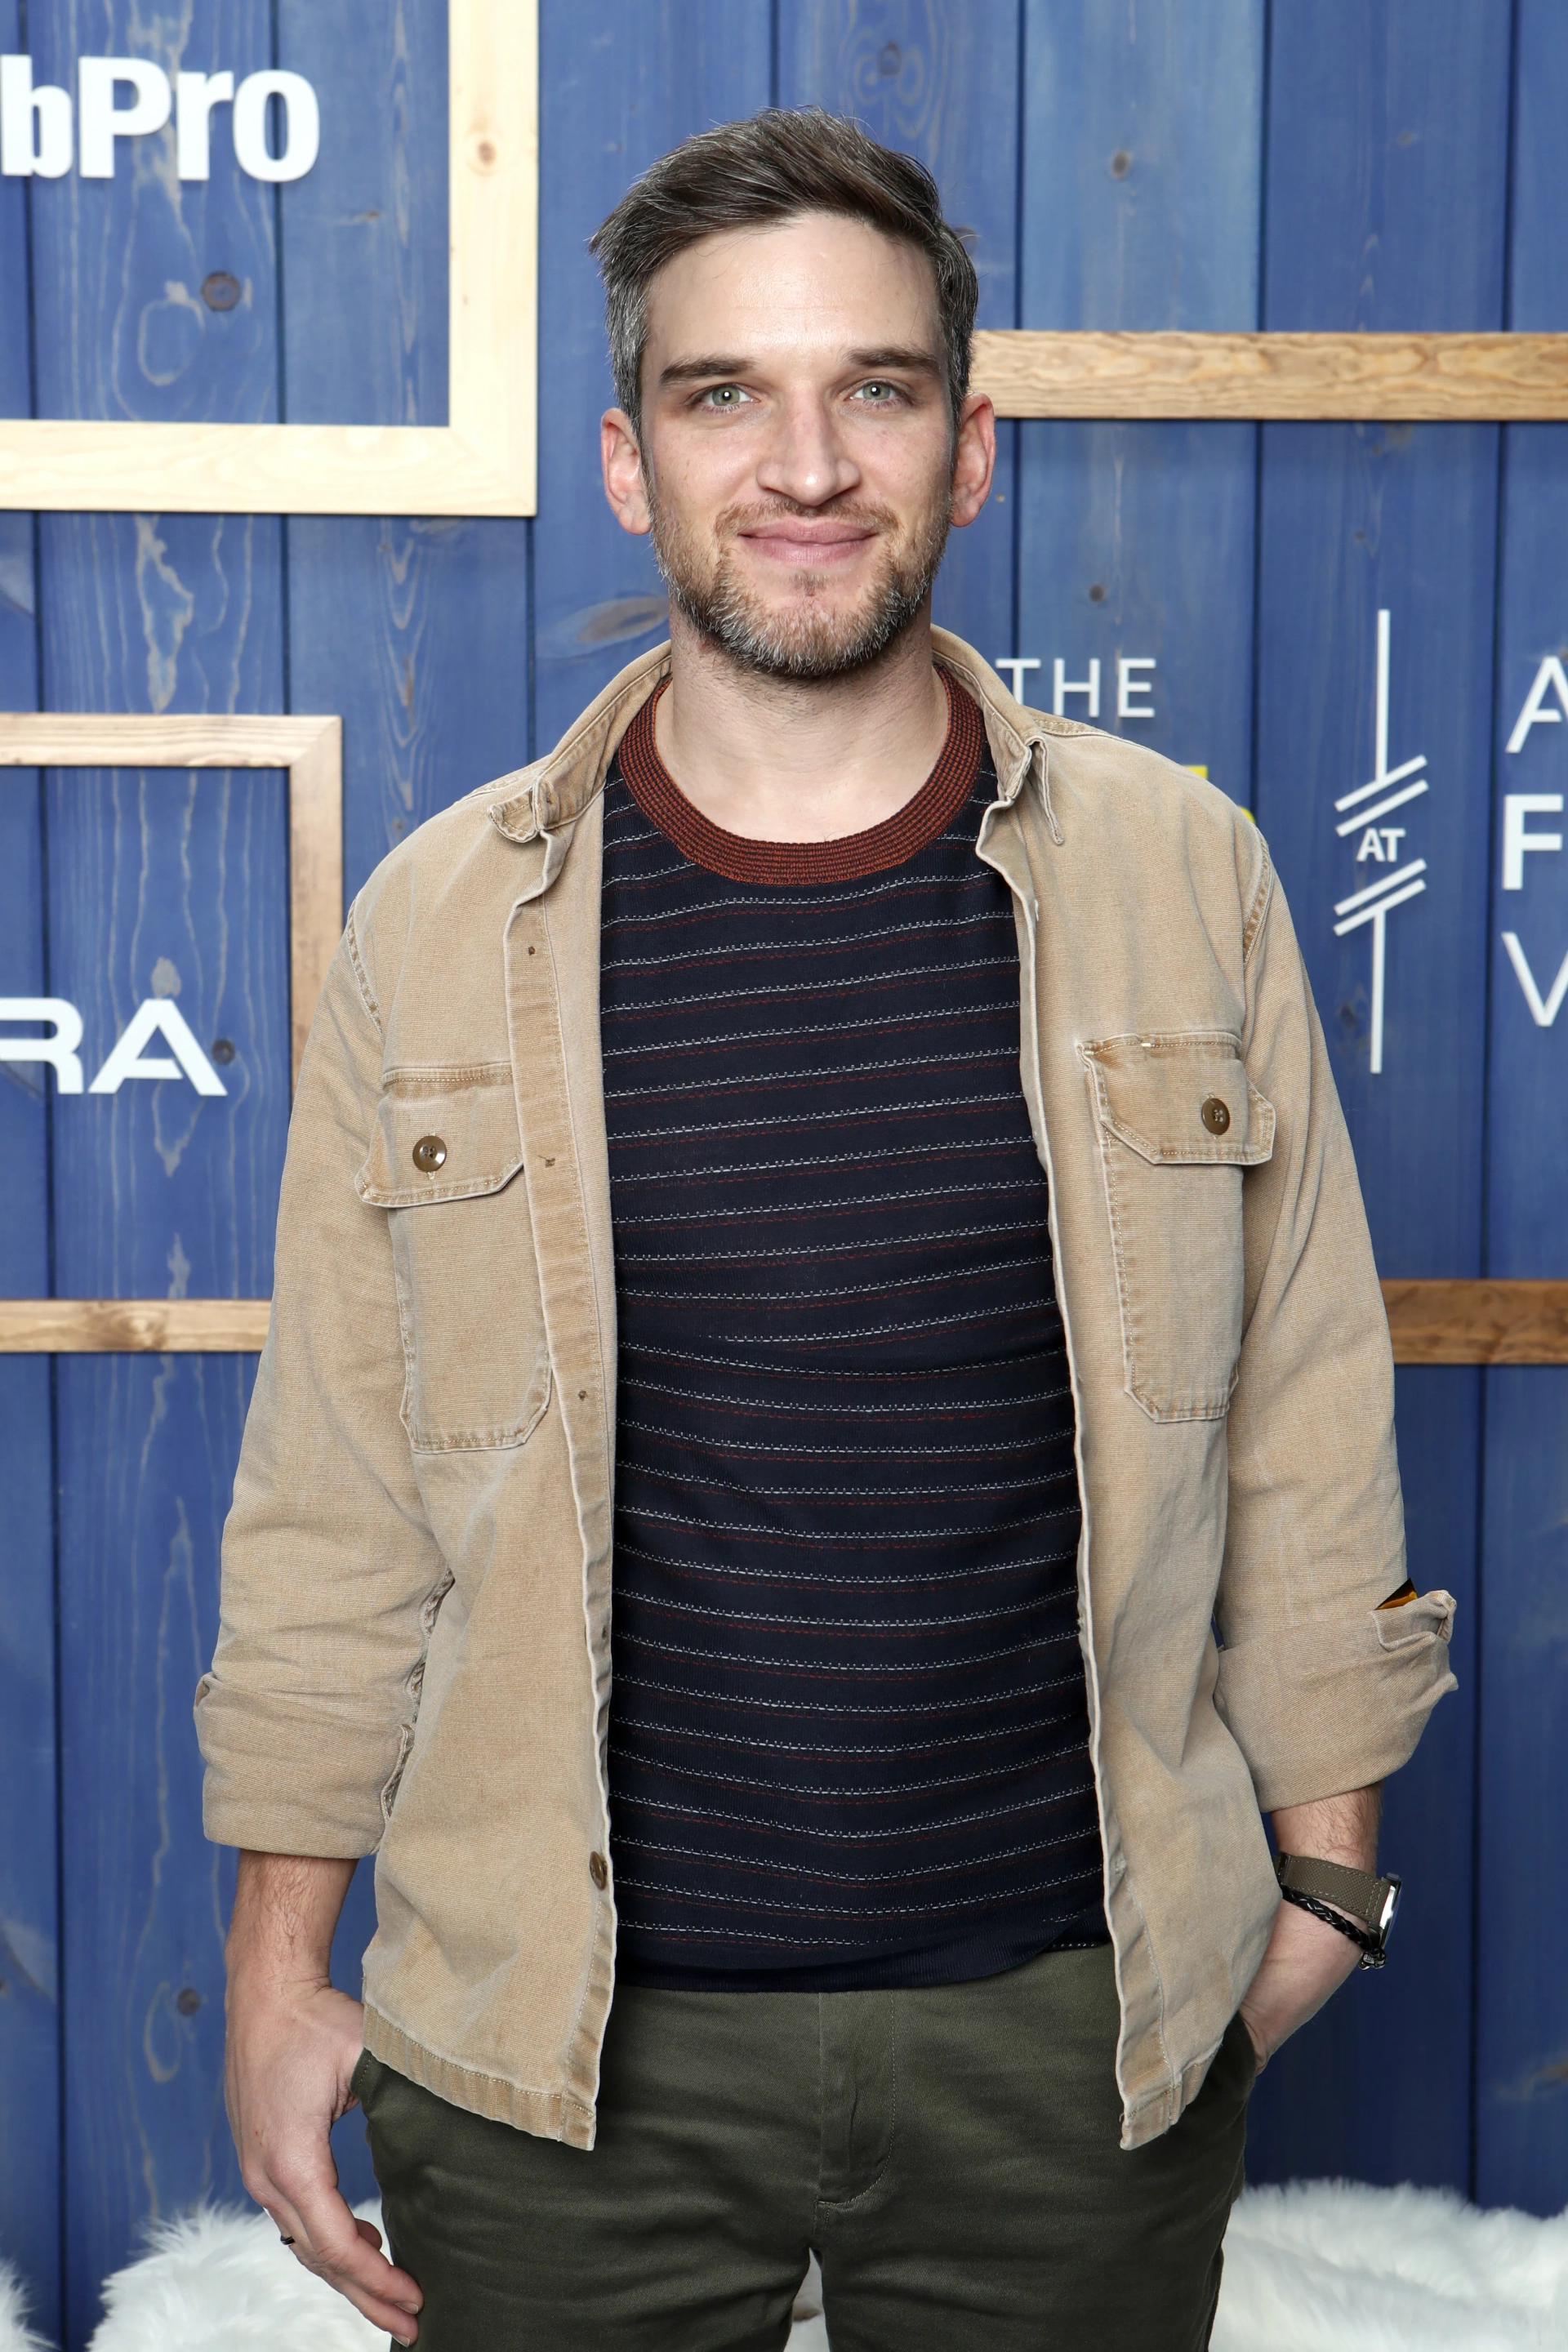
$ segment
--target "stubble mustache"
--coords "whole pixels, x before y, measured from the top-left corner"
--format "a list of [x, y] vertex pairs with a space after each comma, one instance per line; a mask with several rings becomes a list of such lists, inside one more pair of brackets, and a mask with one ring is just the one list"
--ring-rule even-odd
[[[656, 497], [651, 502], [653, 552], [674, 604], [691, 625], [738, 666], [753, 675], [818, 683], [866, 667], [884, 655], [921, 614], [943, 554], [950, 522], [945, 500], [921, 516], [911, 532], [902, 533], [898, 516], [888, 507], [845, 502], [824, 509], [784, 499], [728, 507], [714, 519], [710, 544], [719, 551], [708, 562]], [[732, 553], [741, 533], [787, 520], [819, 520], [825, 516], [868, 528], [883, 544], [883, 561], [859, 605], [837, 615], [810, 609], [826, 582], [805, 571], [793, 575], [792, 587], [807, 594], [806, 609], [778, 614], [741, 578]]]

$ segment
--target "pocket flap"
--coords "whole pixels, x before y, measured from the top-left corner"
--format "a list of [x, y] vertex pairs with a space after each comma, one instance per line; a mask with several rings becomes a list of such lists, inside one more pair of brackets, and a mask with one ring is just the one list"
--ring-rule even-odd
[[367, 1157], [355, 1180], [358, 1196], [368, 1204], [395, 1209], [499, 1192], [523, 1165], [510, 1065], [494, 1064], [449, 1068], [388, 1072]]
[[1256, 1165], [1271, 1158], [1276, 1123], [1274, 1107], [1249, 1083], [1234, 1038], [1223, 1032], [1134, 1034], [1089, 1044], [1082, 1049], [1093, 1081], [1101, 1125], [1150, 1163]]

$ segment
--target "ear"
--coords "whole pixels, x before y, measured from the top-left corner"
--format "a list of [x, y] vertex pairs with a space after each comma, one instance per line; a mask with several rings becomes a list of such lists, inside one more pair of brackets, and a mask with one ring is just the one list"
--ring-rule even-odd
[[623, 529], [633, 535], [647, 535], [652, 526], [638, 442], [628, 416], [620, 407], [606, 411], [601, 420], [601, 454], [605, 495]]
[[995, 464], [995, 413], [990, 398], [983, 394], [968, 394], [961, 408], [953, 456], [951, 521], [954, 527], [966, 526], [979, 515], [989, 495]]

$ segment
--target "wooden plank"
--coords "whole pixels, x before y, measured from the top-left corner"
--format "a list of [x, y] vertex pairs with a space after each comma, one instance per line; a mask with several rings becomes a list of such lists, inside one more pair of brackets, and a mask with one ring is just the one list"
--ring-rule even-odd
[[[1386, 2184], [1454, 2186], [1469, 2104], [1467, 2063], [1471, 1916], [1468, 1860], [1458, 1845], [1468, 1822], [1475, 1765], [1478, 1619], [1474, 1555], [1479, 1486], [1476, 1430], [1481, 1374], [1474, 1370], [1428, 1368], [1399, 1370], [1396, 1394], [1410, 1575], [1425, 1589], [1443, 1583], [1459, 1599], [1450, 1654], [1460, 1689], [1439, 1703], [1411, 1763], [1386, 1783], [1379, 1858], [1405, 1880], [1399, 1923], [1385, 1971], [1355, 1975], [1268, 2064], [1249, 2106], [1247, 2164], [1249, 2183], [1340, 2177]], [[1413, 2011], [1432, 2019], [1431, 2040], [1409, 2031]]]
[[989, 393], [1003, 416], [1467, 422], [1568, 418], [1568, 333], [1270, 332], [985, 332], [976, 337], [974, 385]]
[[[1487, 1375], [1478, 1958], [1476, 2194], [1487, 2203], [1555, 2213], [1568, 2201], [1568, 1984], [1560, 1959], [1568, 1917], [1568, 1833], [1560, 1793], [1568, 1777], [1568, 1724], [1562, 1700], [1568, 1635], [1568, 1374], [1500, 1370]], [[1553, 977], [1568, 953], [1568, 853], [1524, 853], [1514, 889], [1500, 856], [1506, 795], [1568, 795], [1563, 724], [1531, 727], [1513, 751], [1508, 748], [1542, 661], [1568, 645], [1568, 584], [1562, 556], [1568, 522], [1568, 428], [1513, 427], [1505, 435], [1492, 814], [1487, 1266], [1495, 1276], [1568, 1276], [1563, 1170], [1568, 1163], [1568, 1014], [1543, 1025], [1528, 1002], [1503, 935], [1513, 935], [1546, 1012]], [[1562, 230], [1566, 172], [1562, 128], [1568, 103], [1568, 19], [1552, 0], [1521, 0], [1516, 16], [1515, 134], [1510, 252], [1510, 323], [1531, 331], [1568, 329], [1568, 257]], [[1568, 807], [1528, 813], [1527, 831], [1568, 836]]]
[[546, 10], [541, 26], [542, 113], [540, 339], [548, 356], [552, 392], [539, 416], [540, 501], [533, 542], [538, 603], [534, 637], [534, 749], [546, 751], [620, 665], [664, 632], [665, 596], [647, 542], [624, 534], [606, 507], [599, 480], [598, 415], [614, 399], [605, 351], [602, 289], [585, 241], [637, 175], [681, 138], [710, 125], [753, 112], [769, 100], [773, 14], [770, 0], [596, 0], [592, 9], [562, 5]]
[[[1568, 1364], [1568, 1281], [1388, 1280], [1384, 1285], [1396, 1363], [1415, 1365]], [[0, 1299], [0, 1353], [255, 1352], [265, 1343], [269, 1312], [267, 1299]]]
[[287, 769], [311, 757], [341, 725], [336, 717], [197, 713], [194, 714], [0, 711], [0, 767], [79, 766]]
[[[1185, 336], [1251, 329], [1257, 322], [1263, 55], [1262, 10], [1250, 0], [1162, 0], [1161, 6], [1108, 10], [1089, 0], [1032, 0], [1026, 13], [1022, 247], [1023, 317], [1027, 329], [1112, 338], [1146, 331]], [[1037, 422], [1021, 426], [1019, 655], [1040, 662], [1025, 691], [1050, 709], [1056, 660], [1066, 681], [1084, 681], [1100, 664], [1099, 724], [1192, 765], [1245, 803], [1250, 766], [1251, 636], [1256, 431], [1249, 425]], [[1121, 659], [1158, 664], [1129, 673], [1128, 704], [1154, 717], [1119, 716]], [[1064, 698], [1067, 715], [1091, 717], [1087, 696]]]
[[[980, 37], [971, 0], [804, 0], [779, 15], [777, 103], [820, 106], [851, 115], [884, 144], [918, 156], [939, 182], [945, 215], [963, 234], [980, 280], [979, 326], [985, 331], [1012, 331], [1017, 319], [1017, 187], [1019, 0], [989, 0]], [[935, 593], [934, 616], [993, 659], [1016, 649], [1016, 431], [1006, 424], [998, 434], [998, 466], [990, 502], [974, 523], [952, 536]]]
[[[300, 518], [287, 527], [290, 697], [296, 706], [340, 710], [344, 720], [344, 850], [351, 889], [417, 824], [528, 755], [529, 523], [488, 518], [433, 520], [414, 516]], [[438, 425], [448, 413], [447, 11], [437, 5], [388, 10], [380, 0], [348, 0], [324, 10], [312, 0], [282, 0], [278, 14], [279, 62], [324, 88], [354, 89], [355, 104], [282, 226], [289, 415], [310, 422], [346, 413], [373, 425]], [[333, 1946], [333, 1979], [358, 1996], [363, 1951], [374, 1927], [371, 1864], [358, 1871]], [[361, 2116], [353, 2110], [333, 2131], [334, 2154], [348, 2194], [375, 2193]]]
[[268, 1299], [226, 1298], [143, 1299], [0, 1298], [0, 1354], [127, 1353], [258, 1353], [266, 1339], [271, 1305]]
[[[1269, 424], [1261, 429], [1256, 812], [1286, 887], [1353, 1139], [1381, 1272], [1394, 1278], [1480, 1275], [1485, 950], [1497, 431], [1479, 425]], [[1377, 11], [1328, 0], [1313, 10], [1272, 13], [1264, 326], [1279, 331], [1491, 332], [1500, 329], [1509, 71], [1509, 16], [1452, 0], [1388, 0]], [[1315, 2171], [1468, 2187], [1471, 1907], [1477, 1677], [1469, 1673], [1394, 1784], [1384, 1853], [1411, 1883], [1407, 1958], [1356, 1983], [1268, 2069], [1252, 2110], [1248, 2171], [1261, 2180]], [[1416, 1581], [1447, 1586], [1459, 1600], [1460, 1669], [1475, 1628], [1479, 1376], [1472, 1370], [1411, 1368], [1398, 1375], [1400, 1454]], [[1371, 927], [1334, 934], [1345, 900], [1420, 859], [1422, 891], [1388, 917], [1383, 1070], [1370, 1068]], [[1335, 808], [1376, 773], [1378, 611], [1391, 612], [1386, 761], [1429, 788], [1377, 818], [1404, 831], [1394, 866], [1367, 848], [1359, 813], [1378, 810], [1388, 792]], [[1414, 2042], [1405, 2029], [1414, 1985], [1426, 2027]]]
[[[0, 2261], [14, 2263], [26, 2284], [34, 2324], [49, 2342], [58, 2341], [60, 2315], [58, 1908], [57, 1862], [56, 1591], [50, 1366], [40, 1360], [0, 1362], [0, 1491], [5, 1496], [6, 1539], [0, 1559], [0, 1787], [5, 1793], [0, 1849]], [[0, 1163], [5, 1170], [5, 1214], [0, 1218], [0, 1292], [24, 1293], [48, 1288], [47, 1102], [35, 1069], [0, 1067]], [[45, 988], [40, 781], [36, 774], [11, 779], [0, 797], [0, 994], [35, 996]], [[0, 702], [32, 708], [38, 694], [33, 518], [0, 514]], [[29, 394], [30, 345], [24, 182], [2, 179], [0, 194], [0, 415], [26, 415]], [[0, 51], [20, 47], [18, 0], [0, 0]]]
[[1568, 1280], [1504, 1279], [1384, 1280], [1383, 1287], [1397, 1363], [1432, 1365], [1480, 1364], [1568, 1365]]
[[1568, 1832], [1562, 1794], [1568, 1747], [1562, 1700], [1568, 1644], [1568, 1373], [1500, 1369], [1487, 1374], [1479, 1856], [1476, 2196], [1484, 2202], [1555, 2215], [1568, 2200], [1568, 1988], [1562, 1959]]
[[[1280, 420], [1521, 421], [1568, 418], [1568, 337], [1559, 334], [1072, 333], [988, 329], [976, 337], [974, 387], [991, 394], [1001, 417]], [[154, 503], [164, 512], [207, 513], [245, 503], [257, 512], [370, 514], [390, 502], [433, 515], [523, 515], [536, 511], [532, 478], [511, 416], [502, 449], [462, 428], [281, 425], [178, 426], [45, 420], [0, 428], [0, 507], [120, 511]], [[516, 373], [501, 377], [500, 392], [512, 395], [533, 366], [531, 334]]]
[[[68, 2343], [81, 2345], [97, 2319], [101, 2279], [131, 2255], [146, 2219], [240, 2189], [220, 2095], [226, 1860], [204, 1842], [190, 1694], [216, 1639], [219, 1538], [253, 1368], [247, 1355], [63, 1354], [52, 1367], [58, 1406]], [[271, 1237], [289, 1095], [285, 793], [276, 772], [68, 770], [47, 781], [50, 989], [82, 1008], [89, 1052], [106, 1050], [142, 999], [171, 992], [203, 1045], [229, 1040], [225, 1098], [202, 1099], [184, 1082], [134, 1083], [54, 1108], [54, 1287], [68, 1297], [264, 1297], [271, 1287]], [[34, 181], [30, 190], [39, 404], [54, 416], [152, 418], [176, 430], [278, 416], [274, 197], [215, 155], [214, 177], [199, 185], [124, 161], [113, 180]], [[184, 516], [47, 514], [41, 522], [43, 674], [50, 703], [70, 709], [193, 715], [283, 709], [280, 526], [272, 518]], [[30, 15], [29, 41], [40, 79], [69, 83], [81, 50], [155, 56], [167, 67], [245, 72], [272, 64], [270, 0], [68, 2]], [[232, 311], [209, 311], [200, 288], [216, 266], [250, 289]]]

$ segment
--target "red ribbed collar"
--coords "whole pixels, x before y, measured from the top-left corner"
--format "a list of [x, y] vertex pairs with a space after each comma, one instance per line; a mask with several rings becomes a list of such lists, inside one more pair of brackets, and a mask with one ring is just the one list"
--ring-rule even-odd
[[844, 882], [899, 866], [941, 836], [973, 789], [984, 740], [984, 722], [977, 701], [944, 670], [939, 670], [949, 699], [949, 727], [942, 751], [927, 781], [901, 809], [875, 827], [838, 839], [818, 842], [772, 842], [742, 837], [710, 823], [682, 793], [658, 755], [655, 733], [655, 712], [668, 680], [640, 707], [621, 738], [616, 755], [622, 774], [641, 813], [694, 864], [731, 880], [783, 887]]

